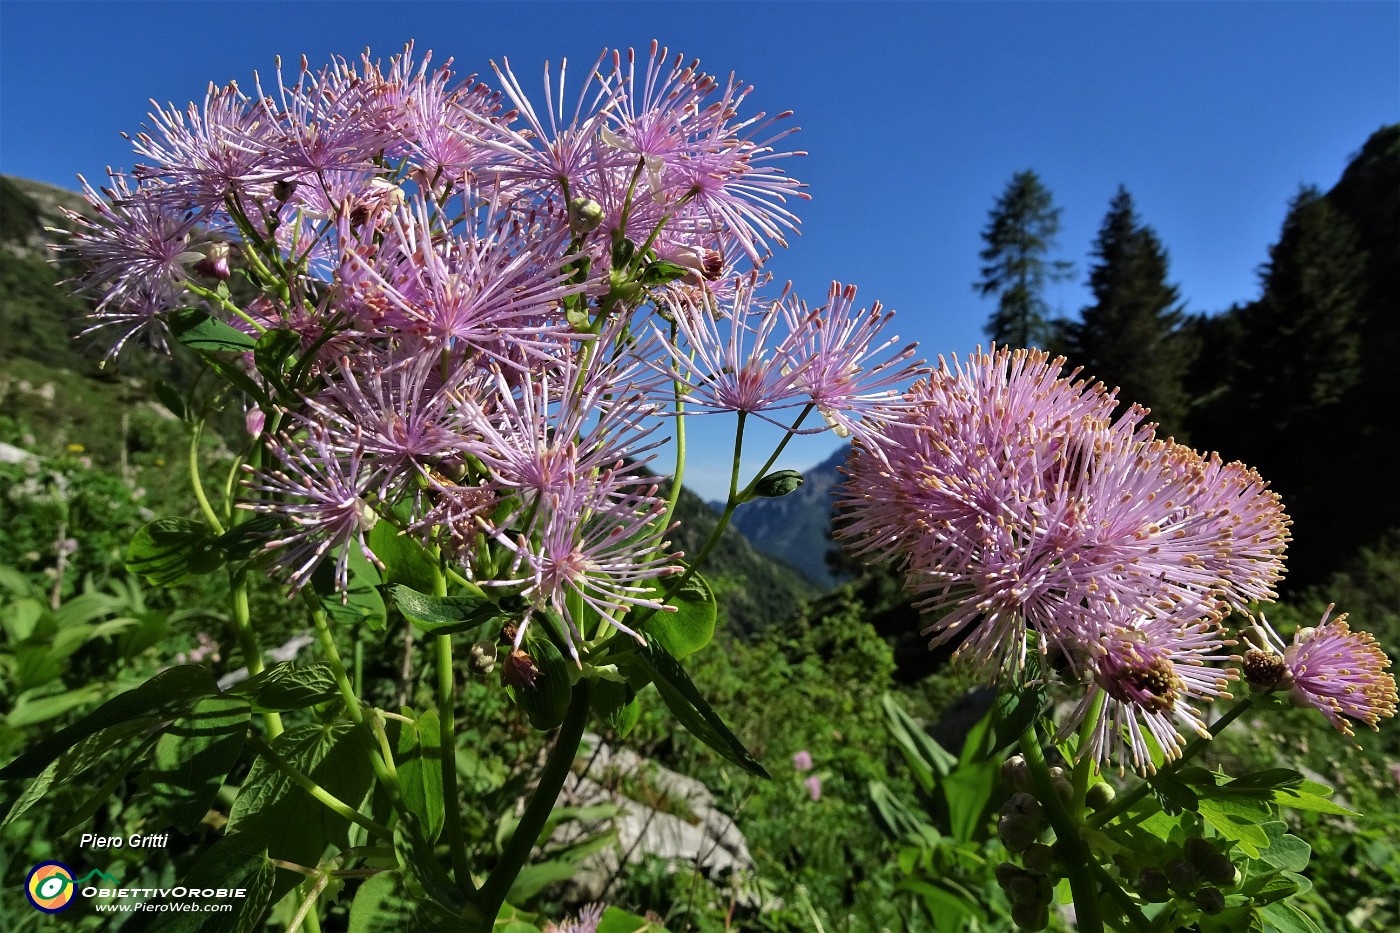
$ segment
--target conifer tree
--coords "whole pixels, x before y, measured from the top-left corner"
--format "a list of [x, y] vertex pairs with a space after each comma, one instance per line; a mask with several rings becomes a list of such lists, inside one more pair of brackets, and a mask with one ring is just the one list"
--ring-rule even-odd
[[1120, 399], [1150, 407], [1153, 419], [1160, 425], [1159, 434], [1182, 440], [1187, 398], [1183, 383], [1191, 358], [1191, 342], [1182, 328], [1183, 312], [1177, 287], [1167, 282], [1168, 256], [1156, 233], [1139, 219], [1131, 195], [1121, 185], [1111, 202], [1093, 247], [1094, 262], [1088, 280], [1095, 303], [1082, 309], [1080, 319], [1062, 328], [1063, 351], [1073, 364], [1084, 366], [1089, 375], [1121, 390]]
[[985, 327], [994, 344], [1021, 347], [1041, 346], [1049, 335], [1048, 306], [1044, 298], [1045, 287], [1049, 282], [1067, 279], [1073, 271], [1070, 263], [1048, 258], [1055, 248], [1061, 210], [1054, 205], [1051, 193], [1042, 183], [1034, 171], [1028, 170], [1014, 174], [990, 214], [988, 224], [982, 235], [986, 245], [979, 255], [983, 261], [980, 280], [973, 287], [984, 297], [998, 295], [998, 307]]

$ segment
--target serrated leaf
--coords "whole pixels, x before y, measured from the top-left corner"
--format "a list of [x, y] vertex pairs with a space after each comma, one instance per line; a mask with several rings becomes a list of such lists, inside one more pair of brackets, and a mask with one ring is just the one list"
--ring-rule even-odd
[[248, 702], [240, 696], [219, 696], [199, 700], [189, 714], [167, 728], [156, 744], [153, 760], [143, 777], [164, 816], [183, 833], [192, 833], [207, 813], [210, 804], [242, 751], [251, 714]]
[[128, 718], [85, 734], [72, 743], [65, 743], [61, 751], [29, 781], [0, 826], [7, 826], [16, 821], [56, 787], [83, 786], [87, 775], [100, 765], [105, 765], [109, 773], [121, 770], [120, 763], [126, 755], [126, 743], [156, 728], [161, 723], [157, 717]]
[[139, 575], [149, 584], [160, 587], [169, 587], [194, 579], [224, 566], [225, 556], [203, 523], [184, 518], [172, 517], [155, 520], [138, 530], [125, 553], [125, 566], [128, 571]]
[[766, 778], [770, 776], [724, 723], [700, 693], [683, 669], [658, 641], [652, 641], [648, 645], [636, 647], [627, 654], [617, 658], [620, 664], [635, 665], [644, 669], [655, 684], [669, 710], [685, 728], [711, 748], [748, 772]]
[[1206, 797], [1198, 800], [1197, 813], [1222, 837], [1232, 840], [1251, 858], [1259, 858], [1262, 851], [1270, 845], [1270, 839], [1262, 824], [1270, 821], [1271, 814], [1268, 805], [1251, 800], [1235, 798]]
[[210, 352], [246, 352], [254, 350], [256, 343], [254, 338], [198, 309], [185, 307], [172, 313], [167, 323], [172, 334], [179, 343], [194, 350]]
[[284, 712], [307, 708], [339, 696], [339, 690], [331, 667], [323, 662], [301, 665], [288, 661], [278, 663], [230, 689], [230, 693], [246, 698], [256, 712]]
[[21, 755], [0, 771], [0, 779], [32, 777], [40, 773], [63, 752], [81, 740], [106, 728], [129, 720], [173, 718], [200, 698], [217, 695], [219, 691], [213, 674], [205, 667], [198, 665], [180, 665], [161, 672], [136, 688], [117, 695], [77, 722], [42, 741]]
[[398, 738], [396, 753], [397, 769], [405, 804], [419, 818], [425, 838], [429, 843], [437, 841], [445, 822], [445, 804], [442, 766], [441, 723], [436, 710], [427, 710], [412, 723], [403, 723]]
[[245, 889], [246, 897], [228, 899], [234, 909], [227, 912], [162, 912], [147, 933], [247, 933], [257, 928], [271, 898], [274, 885], [275, 868], [268, 858], [266, 850], [257, 838], [241, 834], [228, 834], [221, 838], [200, 857], [181, 881], [182, 886], [193, 889]]
[[[229, 830], [260, 837], [272, 857], [307, 865], [316, 865], [327, 842], [347, 847], [349, 822], [323, 805], [262, 756], [257, 758], [245, 779], [229, 815]], [[365, 729], [343, 721], [326, 725], [312, 724], [291, 728], [271, 742], [274, 750], [286, 761], [346, 804], [364, 810], [375, 780], [369, 757], [375, 749]]]

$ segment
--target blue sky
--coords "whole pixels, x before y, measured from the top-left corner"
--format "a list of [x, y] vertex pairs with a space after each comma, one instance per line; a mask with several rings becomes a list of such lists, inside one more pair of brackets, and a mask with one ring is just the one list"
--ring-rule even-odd
[[[1393, 2], [1246, 3], [584, 2], [567, 3], [0, 2], [0, 171], [71, 187], [78, 172], [94, 178], [132, 161], [121, 132], [140, 128], [152, 98], [179, 104], [201, 96], [206, 85], [271, 72], [274, 55], [320, 64], [334, 54], [354, 56], [367, 46], [386, 57], [411, 39], [470, 74], [505, 54], [519, 74], [539, 75], [546, 59], [590, 66], [603, 46], [645, 48], [654, 37], [720, 75], [733, 71], [756, 88], [749, 102], [769, 112], [794, 109], [806, 157], [788, 165], [814, 198], [801, 206], [804, 233], [769, 268], [817, 304], [833, 279], [859, 284], [862, 303], [876, 298], [898, 311], [898, 331], [931, 357], [974, 349], [992, 306], [972, 292], [988, 209], [1014, 171], [1035, 169], [1062, 207], [1061, 256], [1076, 262], [1076, 279], [1051, 291], [1051, 306], [1072, 315], [1086, 302], [1087, 253], [1116, 186], [1123, 183], [1166, 246], [1188, 311], [1217, 311], [1257, 295], [1257, 269], [1277, 235], [1288, 199], [1306, 182], [1328, 188], [1372, 131], [1400, 119], [1400, 5]], [[703, 430], [687, 479], [709, 498], [720, 495], [727, 472], [727, 441]], [[804, 469], [831, 454], [838, 441], [826, 435], [796, 444], [782, 465]]]

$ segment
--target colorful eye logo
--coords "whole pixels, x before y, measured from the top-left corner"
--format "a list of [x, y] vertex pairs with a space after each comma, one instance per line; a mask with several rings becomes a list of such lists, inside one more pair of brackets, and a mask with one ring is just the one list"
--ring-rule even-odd
[[39, 863], [27, 875], [25, 893], [29, 901], [37, 910], [48, 913], [57, 913], [69, 907], [74, 899], [75, 889], [74, 877], [70, 868], [62, 863], [54, 861]]

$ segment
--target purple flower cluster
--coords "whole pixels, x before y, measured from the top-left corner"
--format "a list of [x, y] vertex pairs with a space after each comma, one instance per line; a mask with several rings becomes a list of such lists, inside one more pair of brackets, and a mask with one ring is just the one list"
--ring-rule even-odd
[[295, 591], [329, 560], [343, 589], [354, 549], [373, 562], [369, 532], [384, 521], [450, 558], [455, 572], [487, 593], [507, 594], [559, 622], [573, 653], [600, 628], [618, 627], [632, 607], [660, 608], [656, 581], [684, 568], [667, 546], [671, 507], [645, 468], [662, 439], [654, 431], [682, 408], [688, 413], [742, 412], [772, 419], [794, 406], [819, 411], [837, 432], [859, 436], [871, 415], [896, 411], [918, 365], [883, 332], [889, 312], [856, 307], [854, 288], [834, 286], [826, 304], [813, 311], [787, 293], [761, 300], [762, 261], [799, 223], [787, 204], [806, 195], [780, 165], [797, 151], [780, 148], [789, 114], [747, 113], [748, 87], [713, 77], [653, 44], [650, 57], [606, 52], [573, 91], [546, 65], [543, 102], [533, 101], [507, 61], [492, 67], [499, 91], [406, 50], [385, 63], [370, 58], [276, 71], [275, 81], [211, 88], [201, 103], [156, 109], [134, 143], [142, 164], [88, 194], [96, 215], [77, 217], [68, 251], [85, 265], [80, 284], [98, 295], [94, 328], [112, 329], [114, 355], [135, 336], [168, 343], [173, 314], [194, 308], [269, 345], [292, 346], [296, 384], [270, 374], [265, 353], [247, 354], [242, 374], [255, 385], [247, 421], [258, 446], [241, 505], [281, 520], [268, 542], [276, 568]]
[[1104, 706], [1088, 751], [1099, 758], [1126, 755], [1136, 769], [1151, 768], [1153, 743], [1170, 760], [1181, 748], [1180, 727], [1206, 732], [1197, 704], [1222, 696], [1233, 671], [1205, 665], [1231, 660], [1221, 619], [1226, 611], [1271, 598], [1281, 573], [1289, 523], [1276, 496], [1251, 469], [1156, 438], [1140, 407], [1115, 415], [1118, 399], [1103, 386], [1061, 374], [1061, 363], [1040, 352], [1003, 350], [941, 365], [909, 392], [914, 407], [857, 441], [838, 503], [844, 517], [839, 533], [854, 553], [898, 560], [931, 622], [925, 631], [938, 643], [960, 638], [960, 650], [993, 674], [1019, 675], [1030, 645], [1062, 662], [1089, 687], [1070, 726], [1098, 702]]

